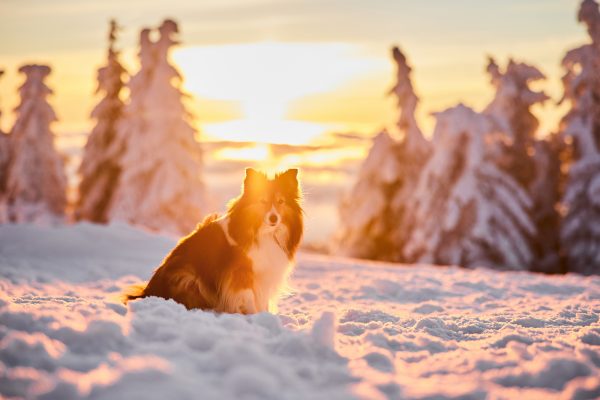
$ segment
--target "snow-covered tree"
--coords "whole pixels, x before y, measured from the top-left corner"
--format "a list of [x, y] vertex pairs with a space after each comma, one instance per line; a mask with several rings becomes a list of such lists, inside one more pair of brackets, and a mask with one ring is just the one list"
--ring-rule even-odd
[[407, 151], [411, 150], [423, 155], [428, 153], [430, 149], [429, 144], [423, 135], [417, 123], [415, 116], [416, 108], [419, 100], [415, 93], [410, 75], [412, 70], [408, 64], [405, 56], [398, 47], [392, 47], [392, 56], [396, 64], [397, 69], [396, 76], [396, 85], [390, 89], [389, 94], [396, 96], [400, 115], [397, 125], [399, 129], [404, 135], [403, 140]]
[[20, 89], [21, 102], [16, 110], [17, 118], [10, 134], [11, 155], [6, 178], [7, 213], [10, 221], [15, 222], [53, 221], [63, 218], [66, 202], [66, 177], [64, 171], [63, 160], [54, 147], [54, 136], [50, 128], [51, 123], [56, 120], [56, 116], [46, 98], [53, 92], [43, 81], [51, 72], [50, 67], [43, 65], [25, 65], [18, 70], [27, 77]]
[[393, 224], [397, 223], [391, 210], [391, 200], [398, 189], [399, 173], [400, 169], [397, 152], [399, 144], [384, 130], [374, 138], [372, 146], [366, 159], [361, 167], [357, 181], [351, 191], [340, 206], [340, 217], [341, 229], [339, 233], [337, 253], [348, 256], [376, 259], [390, 259], [396, 248], [391, 237], [391, 232]]
[[600, 72], [600, 12], [598, 4], [595, 0], [584, 0], [581, 5], [578, 16], [579, 21], [585, 24], [591, 39], [590, 43], [569, 51], [561, 62], [567, 73], [563, 76], [564, 99], [570, 103], [570, 110], [561, 122], [561, 135], [569, 146], [571, 160], [563, 202], [566, 212], [561, 229], [561, 245], [566, 258], [567, 270], [587, 274], [600, 274]]
[[[0, 78], [4, 75], [5, 71], [4, 70], [0, 68]], [[0, 118], [2, 115], [2, 111], [0, 107]], [[1, 133], [1, 129], [0, 131]]]
[[200, 145], [195, 139], [195, 132], [188, 121], [190, 116], [182, 103], [181, 76], [169, 62], [168, 56], [171, 48], [178, 43], [176, 39], [178, 32], [177, 24], [171, 20], [165, 20], [159, 29], [160, 38], [155, 43], [150, 40], [147, 29], [142, 32], [140, 57], [142, 66], [139, 72], [132, 78], [130, 83], [131, 99], [125, 110], [123, 119], [118, 129], [118, 135], [125, 140], [124, 152], [120, 158], [121, 173], [109, 213], [109, 219], [121, 220], [158, 230], [181, 234], [187, 232], [196, 225], [205, 210], [207, 199], [205, 187], [201, 177], [202, 155]]
[[503, 153], [499, 158], [499, 162], [502, 168], [517, 179], [526, 189], [535, 177], [533, 151], [536, 131], [539, 125], [538, 120], [532, 112], [531, 107], [536, 104], [545, 102], [549, 97], [543, 92], [534, 90], [530, 88], [531, 83], [545, 78], [542, 72], [533, 66], [510, 59], [503, 73], [493, 58], [489, 58], [487, 69], [496, 92], [495, 96], [484, 112], [495, 118], [499, 126], [499, 130], [504, 133], [505, 141], [501, 149]]
[[536, 231], [529, 214], [532, 203], [527, 193], [514, 178], [501, 169], [490, 156], [497, 152], [498, 140], [497, 124], [489, 116], [477, 113], [465, 106], [459, 105], [438, 114], [433, 140], [433, 153], [424, 169], [408, 206], [406, 222], [401, 228], [409, 233], [404, 249], [405, 259], [412, 262], [451, 264], [469, 267], [485, 266], [493, 268], [527, 270], [533, 259], [533, 253], [528, 244]]
[[559, 216], [556, 208], [559, 198], [558, 190], [559, 162], [556, 146], [552, 139], [536, 139], [536, 132], [539, 126], [538, 120], [531, 110], [532, 106], [543, 103], [550, 98], [542, 91], [537, 91], [531, 88], [532, 83], [545, 79], [544, 74], [536, 67], [510, 59], [503, 72], [492, 57], [488, 59], [487, 71], [496, 90], [495, 96], [483, 113], [493, 118], [498, 125], [498, 130], [503, 133], [496, 149], [497, 153], [493, 157], [502, 169], [517, 180], [521, 186], [528, 191], [534, 205], [531, 210], [531, 216], [536, 226], [536, 236], [531, 244], [535, 255], [532, 269], [542, 272], [560, 272], [561, 268], [558, 254], [559, 248], [558, 242]]
[[556, 134], [543, 139], [538, 139], [533, 143], [534, 176], [528, 187], [528, 191], [532, 201], [531, 217], [536, 227], [536, 235], [532, 244], [534, 251], [535, 259], [531, 267], [532, 271], [547, 273], [564, 273], [564, 267], [560, 257], [560, 216], [558, 209], [560, 198], [561, 175], [560, 162], [560, 145]]
[[401, 252], [403, 236], [397, 231], [403, 217], [405, 204], [416, 183], [420, 171], [430, 153], [430, 145], [424, 137], [416, 121], [415, 112], [418, 101], [410, 77], [411, 70], [405, 57], [398, 47], [393, 47], [392, 54], [397, 67], [396, 84], [389, 92], [396, 96], [400, 115], [397, 125], [402, 136], [399, 140], [395, 140], [386, 132], [380, 133], [375, 139], [368, 156], [361, 168], [357, 181], [350, 193], [340, 206], [340, 214], [341, 228], [338, 234], [337, 252], [345, 255], [375, 259], [397, 259]]
[[[7, 211], [6, 196], [5, 192], [6, 180], [10, 151], [9, 136], [2, 131], [0, 123], [0, 223], [4, 223], [8, 221]], [[4, 74], [4, 70], [0, 69], [0, 78]], [[0, 118], [2, 115], [2, 111], [0, 108]]]
[[[9, 139], [8, 135], [3, 132], [0, 124], [0, 203], [2, 203], [2, 195], [4, 192], [5, 184], [6, 172], [8, 165], [8, 160], [10, 152]], [[4, 73], [4, 70], [0, 69], [0, 79]], [[0, 123], [1, 123], [2, 110], [0, 108]], [[0, 213], [0, 223], [2, 220], [1, 211]]]
[[110, 23], [108, 57], [107, 64], [98, 70], [97, 78], [98, 80], [97, 93], [103, 93], [103, 97], [90, 114], [92, 118], [96, 119], [96, 125], [88, 137], [79, 171], [81, 178], [79, 186], [79, 200], [76, 211], [77, 218], [98, 222], [106, 222], [108, 209], [119, 177], [120, 169], [117, 158], [118, 152], [108, 151], [117, 139], [116, 130], [123, 111], [124, 104], [119, 95], [124, 85], [123, 77], [126, 71], [119, 61], [119, 52], [115, 50], [115, 44], [118, 27], [113, 19]]
[[155, 43], [150, 39], [151, 29], [145, 28], [140, 31], [140, 48], [138, 54], [140, 65], [140, 69], [129, 81], [127, 85], [130, 91], [130, 99], [126, 110], [128, 114], [141, 113], [145, 104], [149, 83], [153, 78], [156, 67], [156, 58]]

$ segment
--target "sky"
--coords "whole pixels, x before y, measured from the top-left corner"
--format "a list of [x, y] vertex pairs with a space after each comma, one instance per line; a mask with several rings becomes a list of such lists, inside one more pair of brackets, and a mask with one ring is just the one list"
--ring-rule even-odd
[[[484, 107], [493, 94], [484, 70], [487, 55], [494, 55], [502, 65], [510, 57], [538, 65], [550, 79], [542, 85], [556, 101], [561, 97], [559, 61], [566, 50], [585, 41], [584, 28], [576, 23], [577, 0], [434, 1], [346, 0], [317, 1], [309, 0], [173, 0], [169, 1], [1, 0], [0, 5], [0, 66], [8, 71], [0, 83], [0, 107], [4, 112], [2, 125], [6, 131], [12, 121], [11, 110], [18, 102], [16, 90], [21, 80], [16, 71], [19, 65], [28, 62], [50, 63], [54, 69], [50, 84], [56, 93], [51, 100], [60, 118], [55, 131], [63, 133], [88, 131], [92, 125], [88, 115], [95, 102], [95, 72], [105, 57], [107, 21], [114, 16], [124, 28], [118, 45], [123, 49], [123, 61], [132, 73], [138, 68], [135, 58], [139, 30], [146, 26], [157, 26], [164, 17], [171, 17], [180, 22], [182, 47], [172, 55], [186, 79], [184, 86], [194, 97], [190, 106], [197, 118], [198, 126], [212, 136], [238, 140], [251, 125], [239, 125], [239, 120], [291, 120], [304, 123], [304, 127], [274, 124], [271, 130], [260, 124], [254, 128], [264, 131], [266, 141], [271, 141], [276, 132], [287, 128], [292, 132], [278, 142], [307, 142], [324, 130], [357, 131], [371, 136], [382, 127], [392, 128], [396, 116], [393, 99], [384, 95], [394, 79], [388, 48], [397, 43], [404, 51], [413, 67], [414, 84], [421, 99], [418, 117], [426, 133], [432, 131], [434, 120], [429, 114], [460, 102], [479, 108]], [[559, 116], [552, 104], [536, 111], [543, 118], [541, 130], [545, 132], [554, 129]]]
[[96, 71], [106, 60], [108, 21], [114, 17], [122, 27], [117, 46], [122, 50], [122, 61], [130, 73], [138, 71], [137, 44], [141, 28], [157, 28], [163, 19], [172, 18], [179, 22], [181, 44], [170, 57], [184, 77], [183, 89], [191, 95], [186, 101], [206, 148], [205, 168], [207, 184], [222, 203], [237, 193], [246, 165], [272, 171], [301, 166], [307, 213], [307, 238], [319, 242], [327, 241], [337, 225], [337, 206], [356, 178], [357, 171], [369, 148], [369, 139], [385, 128], [394, 136], [397, 113], [394, 99], [386, 94], [394, 83], [394, 67], [390, 55], [391, 46], [399, 45], [413, 69], [412, 80], [420, 102], [416, 116], [426, 137], [431, 135], [436, 120], [431, 114], [461, 102], [481, 111], [495, 94], [484, 71], [489, 54], [503, 67], [510, 57], [538, 66], [549, 79], [536, 85], [550, 95], [552, 100], [533, 109], [541, 121], [539, 135], [554, 131], [566, 108], [555, 105], [562, 95], [560, 61], [567, 50], [587, 42], [585, 28], [576, 22], [577, 0], [445, 0], [415, 1], [393, 0], [103, 0], [0, 0], [0, 68], [7, 70], [0, 82], [0, 128], [7, 132], [12, 125], [22, 77], [17, 72], [19, 66], [28, 63], [47, 63], [54, 69], [47, 82], [54, 92], [50, 99], [59, 119], [53, 126], [59, 149], [68, 155], [67, 170], [74, 189], [81, 148], [94, 123], [88, 116], [100, 97], [96, 95]]

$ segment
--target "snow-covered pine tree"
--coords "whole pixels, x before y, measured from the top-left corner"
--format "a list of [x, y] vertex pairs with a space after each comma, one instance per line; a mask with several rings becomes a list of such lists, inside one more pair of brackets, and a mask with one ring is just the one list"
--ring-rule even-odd
[[63, 219], [66, 202], [66, 178], [64, 170], [63, 160], [55, 148], [53, 142], [54, 136], [50, 128], [51, 123], [56, 120], [56, 116], [46, 98], [53, 92], [43, 81], [51, 72], [50, 67], [43, 65], [25, 65], [18, 70], [27, 77], [20, 89], [21, 102], [16, 109], [17, 118], [10, 134], [11, 155], [6, 179], [7, 212], [10, 222], [51, 222]]
[[[3, 76], [5, 72], [4, 70], [0, 68], [0, 78], [2, 78], [2, 76]], [[2, 115], [2, 110], [0, 107], [0, 119]], [[1, 132], [2, 132], [1, 128], [0, 131]]]
[[528, 244], [536, 230], [528, 213], [532, 204], [527, 193], [514, 178], [499, 168], [489, 156], [496, 152], [497, 138], [496, 123], [489, 116], [477, 113], [465, 106], [459, 105], [438, 114], [433, 140], [433, 153], [421, 174], [419, 181], [407, 209], [407, 221], [403, 228], [410, 232], [404, 250], [406, 261], [473, 267], [484, 266], [501, 269], [527, 270], [534, 256]]
[[129, 96], [128, 101], [123, 109], [115, 131], [115, 136], [108, 147], [106, 157], [115, 160], [119, 160], [120, 167], [120, 159], [125, 151], [130, 132], [136, 132], [144, 129], [146, 123], [144, 117], [148, 95], [149, 83], [154, 75], [154, 71], [156, 67], [156, 52], [154, 47], [155, 43], [150, 38], [151, 29], [147, 28], [143, 28], [140, 33], [138, 58], [140, 63], [140, 68], [136, 74], [130, 77], [126, 85], [129, 90]]
[[560, 254], [560, 216], [558, 209], [560, 198], [561, 175], [560, 164], [560, 144], [557, 135], [553, 134], [543, 139], [536, 139], [533, 146], [534, 176], [528, 188], [533, 205], [531, 215], [536, 228], [536, 236], [533, 243], [535, 259], [531, 267], [531, 271], [547, 273], [565, 273]]
[[341, 228], [338, 234], [337, 252], [349, 256], [375, 259], [396, 260], [401, 253], [402, 237], [396, 228], [401, 224], [406, 200], [416, 183], [420, 171], [430, 151], [429, 144], [422, 134], [414, 115], [418, 101], [410, 77], [411, 69], [408, 65], [405, 57], [398, 47], [393, 47], [392, 54], [397, 68], [396, 85], [388, 92], [396, 96], [400, 115], [397, 125], [402, 135], [401, 139], [397, 141], [384, 131], [377, 135], [368, 156], [362, 166], [356, 183], [350, 193], [340, 206], [340, 216]]
[[391, 240], [391, 226], [395, 221], [390, 207], [392, 198], [398, 189], [399, 171], [397, 149], [399, 144], [384, 130], [374, 138], [372, 146], [360, 169], [358, 178], [350, 193], [345, 197], [340, 205], [340, 220], [341, 228], [338, 234], [336, 252], [341, 255], [373, 259], [390, 259], [395, 250], [395, 245]]
[[411, 74], [412, 69], [408, 64], [405, 56], [399, 48], [396, 46], [392, 48], [392, 56], [396, 64], [397, 69], [396, 76], [396, 85], [390, 89], [389, 94], [397, 97], [397, 103], [400, 113], [399, 119], [397, 125], [403, 136], [402, 142], [407, 149], [423, 155], [428, 153], [430, 149], [430, 144], [424, 137], [418, 125], [415, 115], [417, 105], [419, 100], [412, 85]]
[[561, 122], [560, 133], [569, 146], [571, 160], [564, 194], [562, 202], [566, 212], [561, 229], [561, 244], [566, 260], [568, 270], [585, 274], [600, 274], [600, 72], [600, 12], [598, 3], [594, 0], [583, 0], [577, 18], [586, 25], [591, 39], [590, 43], [569, 51], [561, 62], [566, 71], [563, 78], [564, 92], [564, 99], [570, 103], [571, 108]]
[[91, 117], [96, 119], [96, 125], [88, 137], [79, 171], [81, 178], [79, 186], [79, 199], [76, 210], [76, 218], [102, 223], [107, 222], [107, 212], [119, 177], [120, 169], [116, 156], [120, 153], [113, 151], [109, 151], [117, 137], [116, 132], [118, 122], [122, 115], [124, 104], [119, 95], [124, 85], [123, 77], [126, 71], [119, 61], [119, 53], [115, 48], [116, 36], [119, 28], [115, 20], [110, 20], [108, 57], [106, 65], [99, 69], [97, 74], [98, 84], [96, 93], [102, 93], [104, 96], [92, 111]]
[[488, 61], [487, 71], [496, 90], [495, 97], [483, 112], [494, 118], [505, 140], [499, 142], [496, 148], [498, 152], [494, 157], [498, 165], [506, 172], [517, 180], [528, 192], [533, 202], [531, 211], [537, 234], [532, 243], [535, 255], [532, 267], [536, 271], [549, 273], [561, 271], [558, 254], [559, 248], [558, 224], [559, 216], [556, 207], [559, 200], [558, 188], [559, 162], [556, 147], [549, 139], [536, 139], [536, 132], [539, 126], [538, 120], [531, 110], [532, 106], [543, 103], [550, 98], [542, 91], [536, 91], [531, 88], [532, 83], [545, 79], [544, 74], [534, 66], [510, 59], [503, 72], [494, 60], [491, 56]]
[[130, 92], [130, 98], [125, 110], [127, 115], [142, 113], [147, 94], [148, 86], [154, 75], [154, 71], [156, 67], [156, 53], [155, 44], [150, 37], [151, 29], [145, 28], [141, 30], [139, 43], [140, 47], [138, 54], [140, 65], [139, 71], [131, 77], [127, 85]]
[[[0, 223], [4, 223], [8, 221], [7, 211], [6, 196], [5, 192], [6, 180], [10, 151], [9, 136], [2, 131], [1, 126], [1, 117], [0, 120]], [[0, 69], [0, 79], [4, 73], [4, 70]], [[2, 115], [2, 111], [0, 107], [0, 118]]]
[[173, 20], [165, 20], [159, 29], [160, 37], [156, 43], [150, 42], [147, 31], [142, 32], [141, 51], [141, 71], [131, 79], [131, 100], [125, 111], [124, 118], [119, 128], [119, 135], [126, 139], [125, 150], [120, 158], [121, 174], [109, 213], [111, 219], [125, 221], [152, 229], [180, 234], [186, 233], [196, 225], [205, 210], [207, 199], [205, 187], [201, 177], [202, 154], [200, 146], [195, 139], [195, 132], [188, 121], [190, 116], [182, 103], [181, 76], [169, 62], [169, 51], [177, 42], [178, 26]]
[[496, 119], [500, 130], [507, 140], [503, 143], [504, 147], [501, 165], [510, 175], [514, 176], [523, 187], [528, 188], [535, 175], [533, 154], [536, 131], [539, 125], [538, 120], [532, 112], [531, 107], [536, 104], [544, 102], [550, 98], [543, 92], [534, 91], [530, 87], [531, 83], [545, 78], [542, 72], [533, 66], [510, 59], [503, 73], [494, 59], [490, 57], [488, 61], [487, 71], [491, 78], [491, 82], [496, 90], [495, 97], [483, 112]]

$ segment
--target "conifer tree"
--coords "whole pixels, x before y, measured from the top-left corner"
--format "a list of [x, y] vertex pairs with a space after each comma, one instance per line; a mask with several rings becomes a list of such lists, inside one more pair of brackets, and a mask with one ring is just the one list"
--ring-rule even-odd
[[349, 195], [345, 198], [340, 206], [340, 221], [342, 228], [339, 235], [336, 252], [348, 256], [375, 259], [391, 259], [391, 255], [395, 252], [395, 245], [392, 241], [391, 234], [391, 226], [395, 221], [391, 209], [391, 201], [398, 188], [398, 175], [399, 169], [397, 153], [398, 143], [384, 130], [374, 138], [372, 146], [360, 169], [357, 181]]
[[397, 125], [401, 136], [397, 141], [386, 132], [380, 133], [375, 139], [368, 156], [361, 168], [357, 181], [351, 192], [341, 205], [340, 210], [341, 229], [338, 235], [338, 252], [347, 255], [375, 259], [395, 260], [399, 258], [404, 237], [398, 229], [402, 222], [405, 204], [417, 181], [420, 171], [430, 153], [430, 145], [423, 136], [415, 117], [415, 112], [418, 102], [410, 76], [411, 70], [404, 55], [397, 46], [391, 52], [396, 65], [396, 83], [389, 93], [396, 97], [399, 111], [399, 119]]
[[561, 63], [566, 71], [563, 78], [564, 100], [569, 102], [570, 109], [561, 122], [560, 134], [567, 144], [569, 163], [569, 169], [565, 192], [562, 201], [566, 212], [561, 229], [561, 244], [566, 260], [568, 270], [586, 274], [600, 274], [600, 83], [600, 12], [598, 4], [595, 0], [583, 0], [577, 18], [586, 25], [591, 42], [568, 52]]
[[411, 77], [412, 68], [408, 65], [406, 57], [399, 48], [396, 46], [392, 48], [392, 56], [395, 62], [397, 68], [396, 75], [396, 84], [390, 89], [389, 94], [395, 96], [397, 100], [397, 105], [400, 113], [397, 125], [400, 131], [403, 135], [403, 142], [407, 151], [413, 151], [422, 154], [428, 153], [430, 146], [418, 125], [415, 115], [417, 105], [419, 100], [414, 90]]
[[561, 273], [565, 272], [560, 255], [560, 215], [558, 211], [560, 199], [561, 176], [560, 161], [560, 142], [557, 135], [553, 134], [546, 138], [538, 139], [534, 142], [533, 158], [535, 174], [528, 189], [533, 205], [531, 215], [537, 231], [533, 244], [535, 259], [530, 270], [537, 272], [550, 273]]
[[460, 105], [437, 114], [433, 142], [433, 153], [422, 173], [407, 209], [407, 223], [402, 227], [410, 233], [404, 248], [404, 256], [407, 261], [471, 267], [483, 266], [500, 269], [528, 270], [533, 258], [533, 252], [528, 244], [536, 231], [529, 213], [532, 203], [527, 193], [513, 177], [498, 167], [493, 156], [497, 151], [498, 141], [495, 121], [488, 116], [477, 113], [465, 106]]
[[54, 147], [54, 136], [50, 128], [51, 123], [56, 120], [56, 116], [46, 97], [53, 92], [43, 81], [51, 72], [50, 67], [43, 65], [25, 65], [18, 70], [25, 75], [26, 79], [20, 90], [21, 101], [16, 110], [17, 118], [10, 134], [11, 155], [7, 172], [6, 184], [7, 212], [9, 220], [13, 222], [22, 222], [55, 221], [63, 218], [66, 202], [66, 177], [64, 171], [63, 160]]
[[[8, 166], [8, 161], [10, 150], [9, 144], [8, 135], [3, 132], [1, 126], [2, 109], [0, 107], [0, 198], [4, 192], [5, 186], [6, 171]], [[4, 75], [4, 70], [0, 69], [0, 78]], [[1, 216], [0, 219], [1, 222]]]
[[[0, 223], [4, 223], [8, 221], [7, 210], [7, 205], [6, 192], [6, 180], [10, 151], [9, 136], [2, 131], [1, 126], [1, 121], [2, 111], [0, 107]], [[4, 73], [4, 70], [0, 69], [0, 79]]]
[[517, 180], [522, 187], [527, 190], [532, 200], [531, 216], [536, 226], [536, 234], [531, 245], [534, 251], [534, 261], [530, 268], [540, 272], [561, 272], [559, 257], [559, 215], [556, 207], [559, 200], [558, 186], [559, 180], [559, 164], [557, 148], [552, 139], [536, 139], [536, 132], [539, 126], [538, 120], [530, 108], [537, 104], [542, 104], [550, 98], [542, 91], [535, 90], [530, 86], [537, 81], [545, 79], [544, 74], [534, 66], [510, 59], [505, 69], [501, 70], [493, 58], [489, 58], [487, 69], [496, 92], [494, 98], [484, 112], [495, 120], [502, 138], [497, 147], [498, 152], [494, 157], [501, 168]]
[[110, 23], [108, 56], [106, 65], [99, 69], [97, 74], [98, 84], [96, 92], [102, 93], [103, 97], [93, 110], [90, 116], [96, 120], [96, 124], [88, 138], [79, 170], [81, 178], [79, 186], [79, 200], [76, 211], [77, 218], [97, 222], [107, 222], [107, 212], [119, 178], [120, 170], [118, 158], [120, 151], [108, 151], [112, 147], [119, 147], [114, 142], [119, 139], [116, 133], [118, 123], [122, 116], [124, 104], [120, 97], [121, 92], [124, 85], [123, 77], [126, 71], [119, 61], [119, 52], [114, 48], [118, 30], [117, 22], [111, 19]]
[[535, 134], [539, 125], [538, 118], [531, 112], [531, 107], [536, 104], [545, 102], [549, 97], [543, 92], [534, 91], [530, 86], [534, 82], [545, 79], [543, 73], [535, 67], [524, 63], [520, 63], [510, 59], [504, 71], [501, 71], [493, 58], [489, 58], [487, 69], [496, 92], [495, 96], [484, 112], [494, 118], [499, 126], [499, 131], [503, 133], [505, 140], [502, 151], [502, 160], [499, 160], [501, 167], [517, 179], [522, 186], [527, 188], [534, 178], [535, 170], [533, 155], [534, 150]]
[[177, 43], [178, 26], [173, 20], [165, 20], [159, 28], [159, 38], [156, 43], [150, 40], [148, 30], [142, 31], [140, 56], [142, 68], [130, 81], [131, 99], [125, 110], [125, 114], [118, 135], [125, 140], [124, 150], [120, 159], [121, 174], [110, 210], [110, 218], [180, 235], [186, 233], [196, 225], [205, 211], [207, 196], [202, 177], [202, 152], [199, 144], [195, 139], [195, 132], [189, 122], [190, 116], [182, 103], [181, 76], [169, 62], [169, 51]]

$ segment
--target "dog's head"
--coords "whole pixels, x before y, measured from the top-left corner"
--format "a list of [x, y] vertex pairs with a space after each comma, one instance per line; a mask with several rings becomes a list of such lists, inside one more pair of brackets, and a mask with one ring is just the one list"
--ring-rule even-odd
[[230, 206], [230, 233], [237, 242], [244, 247], [248, 246], [255, 242], [261, 235], [273, 233], [280, 237], [286, 237], [286, 243], [282, 243], [289, 255], [293, 254], [298, 246], [302, 233], [302, 210], [300, 204], [301, 193], [299, 186], [297, 169], [291, 169], [276, 175], [273, 179], [269, 179], [264, 173], [248, 168], [246, 172], [242, 193]]

